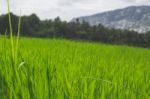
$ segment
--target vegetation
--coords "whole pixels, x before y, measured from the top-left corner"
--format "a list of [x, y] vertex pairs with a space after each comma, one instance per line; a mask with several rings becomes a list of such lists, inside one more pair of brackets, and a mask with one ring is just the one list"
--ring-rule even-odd
[[106, 99], [131, 99], [146, 99], [150, 98], [150, 90], [149, 92], [150, 84], [150, 67], [149, 69], [150, 63], [150, 51], [147, 49], [135, 48], [131, 48], [124, 46], [114, 46], [99, 44], [78, 42], [65, 40], [55, 39], [44, 39], [24, 38], [20, 39], [20, 45], [16, 59], [15, 58], [16, 63], [14, 65], [11, 60], [11, 48], [9, 39], [0, 38], [0, 98], [3, 99], [7, 98], [12, 99], [16, 98], [21, 99], [78, 99], [82, 98], [87, 99], [97, 98]]
[[[60, 21], [62, 20], [58, 17], [54, 20], [46, 20], [42, 21], [35, 15], [37, 14], [33, 14], [29, 16], [22, 16], [21, 29], [20, 33], [21, 33], [22, 36], [36, 37], [47, 38], [64, 38], [78, 40], [86, 40], [90, 41], [107, 43], [116, 44], [130, 45], [135, 46], [146, 47], [150, 47], [150, 33], [139, 34], [139, 33], [132, 31], [123, 30], [109, 29], [101, 25], [95, 26], [90, 26], [88, 23], [84, 22], [80, 23], [77, 19], [77, 22], [70, 22]], [[4, 34], [6, 30], [8, 31], [7, 36], [10, 33], [9, 26], [8, 14], [4, 15], [1, 15], [0, 18], [0, 24], [1, 28], [0, 29], [0, 33], [4, 35]], [[12, 26], [14, 33], [14, 35], [17, 35], [18, 31], [18, 16], [14, 15], [15, 14], [10, 13], [10, 15], [12, 19]]]
[[[149, 80], [150, 72], [150, 67], [149, 69], [150, 61], [150, 53], [149, 49], [135, 48], [123, 46], [113, 46], [101, 44], [70, 41], [62, 39], [47, 39], [27, 38], [23, 38], [19, 39], [21, 22], [21, 17], [19, 18], [17, 23], [18, 25], [17, 29], [12, 24], [15, 20], [11, 18], [12, 14], [10, 12], [7, 17], [8, 17], [8, 22], [5, 28], [2, 25], [2, 30], [6, 30], [4, 31], [5, 37], [4, 37], [0, 37], [0, 99], [81, 99], [98, 99], [96, 98], [105, 99], [124, 99], [128, 98], [135, 99], [150, 99], [150, 78]], [[78, 35], [72, 35], [71, 37], [77, 36], [76, 40], [80, 38], [86, 39], [87, 33], [81, 29], [80, 31], [76, 32]], [[51, 35], [55, 37], [65, 36], [66, 38], [70, 38], [70, 35], [63, 34], [56, 34], [62, 31], [53, 32], [51, 32], [55, 34]], [[28, 28], [33, 31], [38, 31], [38, 24], [36, 24], [36, 21], [32, 21], [35, 28]], [[36, 36], [41, 37], [41, 33], [37, 32], [39, 34], [21, 34], [28, 36]], [[62, 23], [58, 18], [55, 22], [56, 27]], [[17, 37], [13, 37], [13, 29], [13, 28]], [[68, 28], [69, 24], [78, 24], [76, 23], [66, 23]], [[85, 24], [73, 25], [79, 27]], [[55, 30], [64, 29], [59, 27]], [[9, 1], [8, 3], [8, 13], [9, 11]], [[89, 26], [90, 29], [95, 28]], [[29, 33], [35, 33], [33, 32], [26, 32]], [[5, 36], [11, 36], [8, 38]], [[30, 25], [32, 26], [32, 22]]]

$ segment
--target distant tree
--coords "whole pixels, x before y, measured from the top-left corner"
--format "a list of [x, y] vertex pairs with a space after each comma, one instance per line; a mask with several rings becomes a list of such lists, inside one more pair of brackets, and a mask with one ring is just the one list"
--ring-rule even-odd
[[[91, 26], [85, 21], [83, 19], [82, 23], [81, 20], [77, 19], [77, 20], [73, 22], [69, 22], [63, 21], [58, 17], [57, 17], [53, 20], [40, 20], [38, 16], [36, 14], [32, 14], [29, 16], [22, 16], [21, 20], [21, 34], [22, 36], [41, 37], [45, 38], [46, 37], [50, 38], [53, 37], [57, 38], [57, 37], [61, 38], [60, 37], [71, 39], [77, 39], [101, 42], [115, 44], [123, 44], [137, 46], [146, 47], [150, 47], [150, 32], [140, 34], [134, 31], [123, 30], [107, 28], [100, 24], [99, 25]], [[10, 30], [9, 29], [9, 25], [8, 14], [6, 14], [0, 16], [0, 34], [4, 34], [6, 30], [8, 31], [7, 35], [9, 35]], [[12, 21], [13, 34], [15, 35], [17, 34], [18, 26], [18, 16], [17, 16], [12, 13], [10, 13]]]

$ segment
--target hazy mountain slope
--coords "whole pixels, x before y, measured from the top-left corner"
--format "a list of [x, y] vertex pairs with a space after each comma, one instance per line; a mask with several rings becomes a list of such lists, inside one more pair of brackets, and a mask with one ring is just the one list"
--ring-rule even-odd
[[75, 18], [71, 21], [76, 21], [76, 19], [79, 19], [79, 22], [82, 22], [83, 20], [87, 22], [91, 25], [95, 25], [102, 24], [107, 27], [111, 28], [124, 29], [132, 30], [140, 32], [145, 32], [150, 31], [150, 6], [132, 6], [130, 7], [129, 7], [121, 9], [110, 11], [106, 12], [93, 15], [89, 16], [79, 17], [80, 18]]

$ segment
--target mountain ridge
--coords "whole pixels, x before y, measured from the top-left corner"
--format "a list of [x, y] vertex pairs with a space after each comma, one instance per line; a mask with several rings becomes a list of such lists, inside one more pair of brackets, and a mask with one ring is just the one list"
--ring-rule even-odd
[[108, 11], [107, 11], [100, 13], [95, 14], [88, 16], [84, 16], [72, 19], [72, 21], [76, 22], [78, 18], [79, 23], [80, 22], [84, 22], [83, 21], [87, 22], [91, 25], [96, 25], [101, 24], [105, 26], [105, 27], [118, 29], [129, 30], [135, 31], [141, 33], [147, 32], [150, 31], [150, 6], [144, 5], [140, 6], [131, 6], [119, 9]]

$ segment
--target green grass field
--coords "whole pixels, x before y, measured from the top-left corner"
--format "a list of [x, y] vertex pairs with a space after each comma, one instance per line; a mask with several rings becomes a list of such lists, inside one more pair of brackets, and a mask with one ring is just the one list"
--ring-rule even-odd
[[80, 42], [56, 39], [45, 39], [25, 38], [21, 38], [19, 42], [18, 53], [15, 53], [15, 57], [16, 58], [12, 59], [11, 50], [11, 41], [8, 39], [0, 38], [0, 99], [150, 99], [150, 50], [148, 49], [137, 48], [122, 46], [115, 46], [100, 44]]

